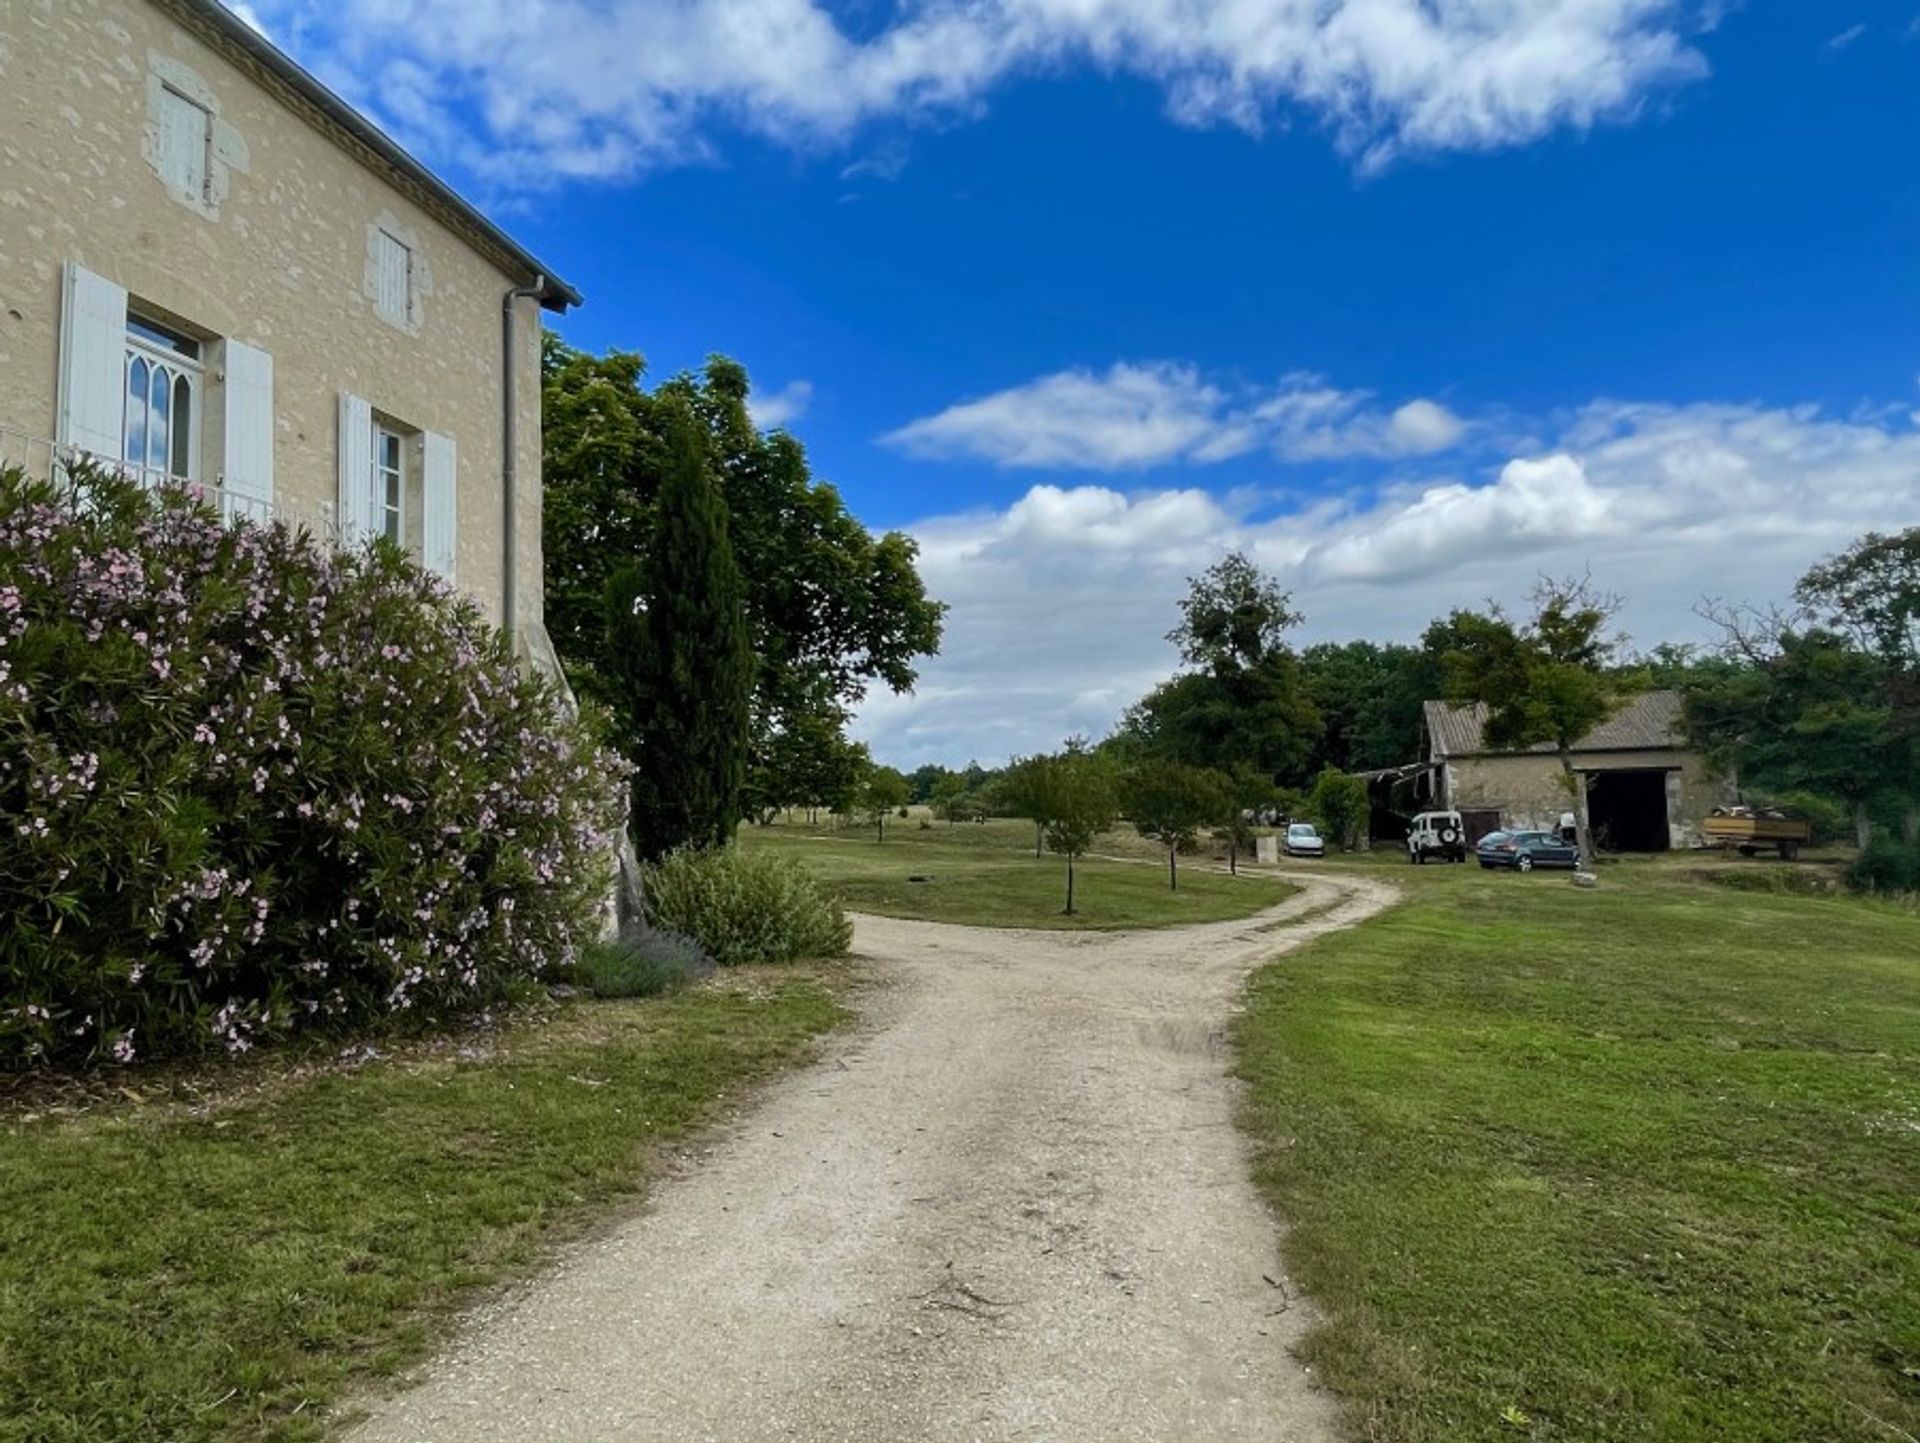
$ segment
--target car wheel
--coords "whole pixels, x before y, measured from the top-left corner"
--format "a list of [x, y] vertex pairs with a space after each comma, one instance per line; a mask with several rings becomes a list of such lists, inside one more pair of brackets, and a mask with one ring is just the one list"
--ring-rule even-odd
[[1530, 872], [1534, 866], [1533, 858], [1527, 854], [1521, 854], [1517, 859], [1515, 864], [1518, 870], [1525, 872]]
[[1456, 840], [1457, 835], [1454, 829], [1450, 828], [1446, 828], [1441, 831], [1440, 835], [1441, 839], [1444, 843], [1451, 844]]

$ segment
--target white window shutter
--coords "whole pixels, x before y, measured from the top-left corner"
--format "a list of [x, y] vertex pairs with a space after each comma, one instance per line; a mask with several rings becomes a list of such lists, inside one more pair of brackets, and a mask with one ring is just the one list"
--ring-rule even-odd
[[111, 463], [122, 458], [127, 324], [127, 290], [69, 261], [66, 267], [61, 335], [60, 398], [57, 441]]
[[274, 421], [272, 356], [266, 352], [230, 339], [225, 344], [225, 403], [223, 504], [230, 521], [236, 514], [261, 523], [271, 519], [274, 491], [273, 466]]
[[449, 437], [427, 432], [423, 438], [423, 559], [429, 569], [450, 583], [454, 582], [457, 535], [457, 469], [455, 444]]
[[410, 319], [412, 253], [408, 246], [383, 230], [376, 230], [375, 237], [376, 304], [380, 314], [399, 325], [407, 325]]
[[161, 91], [158, 119], [158, 161], [160, 173], [168, 186], [180, 194], [196, 199], [204, 199], [206, 186], [210, 115], [206, 109], [169, 88]]
[[340, 396], [339, 419], [339, 455], [338, 524], [340, 545], [351, 548], [362, 545], [374, 534], [373, 429], [371, 405], [366, 399], [344, 392]]

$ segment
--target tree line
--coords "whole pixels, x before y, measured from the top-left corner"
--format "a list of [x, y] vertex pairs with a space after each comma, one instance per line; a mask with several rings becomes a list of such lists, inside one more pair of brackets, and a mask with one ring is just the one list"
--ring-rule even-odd
[[1336, 845], [1348, 845], [1369, 820], [1370, 794], [1355, 775], [1415, 761], [1425, 700], [1484, 705], [1486, 740], [1500, 749], [1544, 748], [1557, 759], [1583, 856], [1593, 859], [1585, 781], [1574, 760], [1579, 742], [1643, 690], [1656, 686], [1681, 692], [1688, 739], [1737, 780], [1749, 802], [1792, 809], [1826, 832], [1845, 830], [1861, 851], [1852, 871], [1867, 886], [1920, 887], [1920, 527], [1894, 535], [1871, 534], [1807, 571], [1786, 606], [1701, 604], [1722, 634], [1716, 645], [1636, 650], [1614, 624], [1622, 602], [1586, 577], [1541, 578], [1517, 612], [1495, 603], [1434, 619], [1415, 647], [1359, 641], [1294, 649], [1287, 638], [1302, 619], [1285, 590], [1244, 555], [1232, 554], [1191, 581], [1170, 639], [1179, 649], [1182, 668], [1127, 711], [1114, 733], [1096, 745], [1077, 740], [1052, 756], [1016, 759], [1004, 769], [923, 767], [905, 780], [911, 795], [953, 821], [997, 812], [1033, 819], [1037, 843], [1074, 855], [1070, 833], [1055, 834], [1062, 775], [1076, 778], [1071, 794], [1093, 800], [1094, 819], [1122, 816], [1167, 848], [1170, 885], [1177, 885], [1177, 856], [1208, 831], [1226, 846], [1231, 865], [1258, 814], [1313, 817]]

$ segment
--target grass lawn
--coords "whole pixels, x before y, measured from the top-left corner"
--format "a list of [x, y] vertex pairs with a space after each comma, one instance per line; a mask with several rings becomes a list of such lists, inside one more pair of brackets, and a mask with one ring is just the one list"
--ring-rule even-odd
[[208, 1073], [128, 1072], [124, 1094], [98, 1089], [76, 1108], [64, 1093], [0, 1101], [0, 1440], [12, 1443], [112, 1443], [116, 1440], [300, 1440], [321, 1437], [325, 1406], [348, 1386], [417, 1359], [473, 1289], [523, 1269], [555, 1235], [578, 1229], [640, 1186], [648, 1147], [699, 1124], [728, 1090], [798, 1056], [843, 1014], [827, 975], [743, 971], [668, 1000], [566, 1004], [546, 1024], [397, 1049], [392, 1058], [341, 1071], [272, 1056]]
[[918, 820], [892, 820], [882, 843], [871, 830], [781, 824], [740, 829], [741, 843], [752, 850], [775, 850], [803, 861], [856, 910], [892, 916], [993, 927], [1102, 930], [1158, 927], [1242, 918], [1280, 903], [1293, 889], [1269, 876], [1228, 876], [1215, 871], [1200, 857], [1180, 859], [1178, 890], [1170, 889], [1163, 851], [1126, 830], [1101, 839], [1095, 852], [1141, 857], [1141, 863], [1085, 858], [1076, 863], [1076, 915], [1064, 916], [1065, 861], [1050, 853], [1034, 858], [1032, 825], [1012, 820], [920, 827]]
[[1309, 1358], [1350, 1405], [1356, 1437], [1390, 1443], [1510, 1439], [1731, 1443], [1898, 1443], [1920, 1434], [1920, 916], [1859, 900], [1735, 892], [1703, 880], [1702, 864], [1675, 860], [1605, 867], [1600, 891], [1578, 892], [1557, 875], [1512, 876], [1463, 867], [1380, 869], [1410, 900], [1364, 928], [1316, 942], [1257, 974], [1236, 1033], [1262, 1184], [1288, 1221], [1291, 1268], [1328, 1320], [1309, 1343]]

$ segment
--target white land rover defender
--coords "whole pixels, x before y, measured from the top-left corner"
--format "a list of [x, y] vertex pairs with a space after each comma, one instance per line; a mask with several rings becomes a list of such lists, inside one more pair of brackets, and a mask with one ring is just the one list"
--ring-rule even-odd
[[1421, 813], [1413, 818], [1407, 841], [1409, 862], [1423, 865], [1430, 857], [1439, 856], [1450, 862], [1465, 862], [1467, 855], [1467, 842], [1462, 817], [1457, 811]]

